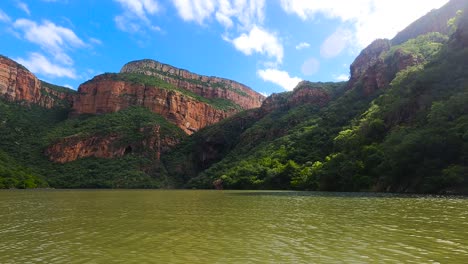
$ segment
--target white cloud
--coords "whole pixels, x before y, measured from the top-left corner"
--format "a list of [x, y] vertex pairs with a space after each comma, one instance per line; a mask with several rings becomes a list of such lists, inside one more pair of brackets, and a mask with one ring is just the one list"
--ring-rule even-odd
[[131, 33], [144, 32], [144, 28], [149, 28], [153, 30], [159, 31], [161, 29], [159, 27], [152, 25], [150, 20], [148, 16], [156, 14], [160, 9], [158, 2], [154, 0], [113, 0], [119, 3], [124, 10], [123, 14], [119, 15], [114, 18], [117, 28], [123, 31]]
[[16, 60], [17, 62], [23, 65], [27, 68], [32, 72], [36, 74], [42, 74], [53, 77], [66, 77], [76, 79], [77, 77], [74, 69], [68, 67], [64, 67], [53, 63], [48, 60], [45, 56], [39, 53], [30, 53], [28, 59], [18, 58]]
[[22, 10], [28, 15], [32, 14], [31, 13], [29, 9], [27, 4], [23, 2], [19, 1], [17, 3], [18, 8]]
[[134, 33], [138, 32], [141, 30], [141, 26], [140, 23], [132, 22], [132, 19], [128, 17], [123, 15], [119, 15], [114, 18], [117, 28], [125, 32]]
[[211, 15], [215, 10], [215, 0], [174, 0], [173, 2], [181, 18], [186, 21], [195, 21], [201, 25], [205, 19], [211, 16]]
[[347, 22], [353, 25], [355, 42], [359, 47], [363, 47], [369, 44], [376, 38], [392, 38], [397, 32], [402, 30], [413, 21], [427, 13], [432, 9], [437, 8], [448, 2], [448, 0], [432, 0], [418, 1], [396, 0], [389, 1], [373, 0], [355, 0], [351, 1], [333, 0], [322, 1], [318, 0], [311, 0], [307, 1], [301, 0], [281, 0], [281, 7], [288, 13], [297, 15], [304, 20], [309, 18], [313, 19], [317, 14], [321, 14], [331, 19], [339, 19], [344, 22]]
[[317, 73], [320, 67], [320, 63], [317, 59], [313, 58], [310, 58], [304, 62], [301, 68], [302, 73], [307, 76]]
[[295, 46], [296, 50], [300, 50], [302, 49], [309, 48], [310, 46], [310, 44], [306, 42], [303, 42], [299, 43], [299, 44]]
[[120, 3], [123, 8], [127, 11], [135, 15], [141, 19], [143, 20], [147, 20], [147, 14], [155, 14], [159, 9], [158, 3], [156, 1], [152, 0], [114, 0], [119, 3]]
[[288, 72], [275, 69], [267, 69], [263, 70], [258, 70], [257, 73], [264, 81], [268, 81], [276, 84], [280, 86], [284, 89], [288, 91], [292, 91], [302, 79], [301, 79], [297, 77], [291, 77]]
[[327, 58], [332, 58], [338, 56], [346, 47], [350, 42], [352, 39], [352, 33], [351, 31], [340, 28], [337, 30], [328, 37], [322, 44], [320, 49], [320, 53], [322, 57]]
[[348, 81], [349, 79], [349, 74], [341, 74], [339, 75], [334, 75], [335, 82], [336, 81]]
[[0, 10], [0, 22], [5, 22], [7, 23], [11, 21], [10, 17], [1, 9]]
[[237, 49], [246, 55], [251, 55], [255, 52], [266, 55], [269, 57], [275, 58], [277, 62], [281, 63], [283, 58], [284, 52], [283, 47], [276, 35], [268, 32], [256, 26], [254, 26], [247, 35], [245, 32], [238, 37], [232, 40], [230, 40]]
[[265, 0], [172, 0], [173, 3], [177, 10], [180, 17], [185, 21], [193, 21], [199, 24], [203, 24], [205, 21], [213, 18], [226, 28], [232, 28], [235, 24], [242, 30], [249, 30], [255, 24], [263, 22], [264, 18]]
[[33, 21], [26, 19], [19, 19], [13, 24], [14, 28], [22, 30], [24, 34], [25, 39], [40, 46], [43, 50], [51, 54], [60, 63], [69, 65], [73, 64], [73, 60], [64, 51], [73, 48], [85, 47], [87, 45], [71, 30], [62, 26], [58, 26], [51, 22], [46, 20], [39, 24]]

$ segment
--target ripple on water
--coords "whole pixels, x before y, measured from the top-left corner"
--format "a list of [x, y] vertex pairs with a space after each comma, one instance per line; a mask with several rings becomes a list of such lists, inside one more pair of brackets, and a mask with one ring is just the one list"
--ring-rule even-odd
[[468, 263], [468, 224], [465, 220], [468, 215], [468, 199], [458, 198], [334, 193], [278, 192], [155, 191], [47, 191], [19, 192], [0, 192], [0, 263], [107, 263], [112, 262], [135, 263], [306, 263], [438, 263]]

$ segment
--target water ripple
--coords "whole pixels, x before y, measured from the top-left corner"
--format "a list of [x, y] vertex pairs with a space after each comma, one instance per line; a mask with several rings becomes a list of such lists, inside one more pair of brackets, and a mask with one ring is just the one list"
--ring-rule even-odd
[[229, 192], [195, 191], [0, 191], [0, 263], [377, 263], [468, 263], [468, 199], [456, 197], [411, 196], [362, 194], [287, 192]]

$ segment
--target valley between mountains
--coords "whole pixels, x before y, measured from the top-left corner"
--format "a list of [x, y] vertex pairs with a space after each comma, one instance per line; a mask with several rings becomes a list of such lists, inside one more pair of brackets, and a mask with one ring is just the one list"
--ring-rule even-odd
[[378, 39], [363, 50], [351, 65], [349, 81], [334, 83], [300, 82], [293, 91], [264, 96], [239, 82], [218, 77], [204, 76], [150, 59], [129, 62], [117, 73], [105, 73], [81, 84], [77, 91], [42, 81], [23, 66], [5, 56], [0, 56], [0, 188], [198, 188], [239, 189], [286, 189], [328, 191], [364, 191], [468, 194], [468, 18], [467, 1], [452, 0], [440, 9], [432, 11], [409, 26], [392, 39]]

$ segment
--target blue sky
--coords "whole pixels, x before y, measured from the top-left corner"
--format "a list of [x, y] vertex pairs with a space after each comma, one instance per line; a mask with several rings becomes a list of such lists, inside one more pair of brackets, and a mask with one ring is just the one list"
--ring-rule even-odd
[[0, 7], [0, 54], [7, 56], [23, 64], [41, 79], [55, 84], [68, 86], [77, 89], [80, 84], [98, 74], [106, 72], [118, 72], [123, 65], [129, 61], [147, 58], [156, 60], [201, 74], [229, 78], [243, 83], [264, 94], [269, 94], [293, 89], [299, 80], [322, 81], [335, 81], [348, 80], [349, 66], [362, 49], [377, 38], [391, 38], [411, 22], [435, 8], [440, 7], [449, 0], [326, 0], [100, 0], [2, 0]]

